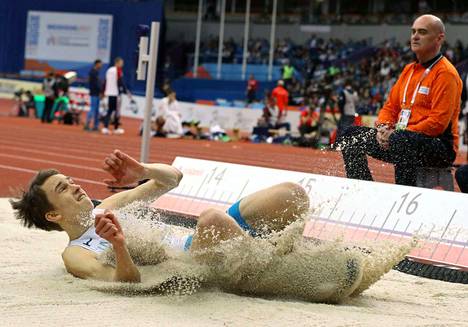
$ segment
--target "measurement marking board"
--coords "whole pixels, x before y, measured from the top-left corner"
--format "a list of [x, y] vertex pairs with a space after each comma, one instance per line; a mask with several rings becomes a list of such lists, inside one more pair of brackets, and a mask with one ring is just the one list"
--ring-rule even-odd
[[173, 166], [181, 170], [184, 176], [179, 186], [152, 203], [154, 207], [197, 216], [206, 208], [218, 208], [224, 211], [232, 204], [246, 195], [281, 182], [294, 182], [303, 186], [310, 198], [312, 213], [304, 231], [305, 236], [325, 239], [341, 237], [348, 241], [375, 240], [385, 240], [406, 241], [416, 234], [425, 237], [422, 245], [412, 251], [408, 257], [468, 271], [468, 195], [459, 193], [382, 183], [355, 180], [344, 178], [212, 161], [178, 157], [173, 161]]

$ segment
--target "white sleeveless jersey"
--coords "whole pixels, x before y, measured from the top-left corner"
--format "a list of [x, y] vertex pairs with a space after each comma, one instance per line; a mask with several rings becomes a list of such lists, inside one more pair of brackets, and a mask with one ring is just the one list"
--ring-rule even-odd
[[108, 241], [102, 238], [96, 234], [94, 226], [91, 226], [88, 230], [77, 239], [70, 241], [69, 246], [79, 246], [91, 251], [95, 252], [96, 254], [100, 254], [112, 246]]
[[[103, 252], [112, 246], [108, 241], [102, 238], [96, 234], [94, 224], [77, 239], [70, 241], [69, 246], [79, 246], [96, 253], [99, 254]], [[104, 213], [104, 209], [94, 209], [92, 212], [93, 219], [97, 213], [98, 214]]]
[[[174, 250], [187, 251], [191, 244], [193, 231], [189, 229], [181, 227], [169, 225], [164, 223], [159, 223], [157, 227], [163, 229], [163, 237], [161, 241], [162, 244]], [[70, 241], [69, 246], [79, 246], [99, 254], [113, 246], [107, 241], [96, 234], [94, 225], [92, 226], [77, 239]], [[103, 209], [94, 209], [92, 213], [94, 215], [105, 212]]]

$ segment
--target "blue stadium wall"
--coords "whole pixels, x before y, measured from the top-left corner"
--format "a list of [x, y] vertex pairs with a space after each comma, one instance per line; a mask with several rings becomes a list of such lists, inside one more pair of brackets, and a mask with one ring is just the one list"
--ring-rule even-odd
[[[75, 0], [71, 1], [59, 0], [0, 0], [0, 73], [18, 73], [24, 68], [25, 39], [26, 35], [27, 12], [31, 10], [42, 11], [82, 13], [108, 14], [113, 16], [113, 24], [111, 54], [111, 61], [115, 56], [120, 56], [125, 60], [124, 75], [127, 82], [131, 88], [143, 89], [143, 82], [136, 82], [135, 69], [135, 51], [137, 47], [137, 40], [136, 29], [139, 24], [149, 24], [153, 21], [161, 22], [160, 44], [164, 44], [165, 27], [164, 20], [164, 0], [150, 0], [143, 2], [131, 2], [119, 0]], [[160, 47], [158, 58], [159, 63], [164, 59], [164, 47]]]

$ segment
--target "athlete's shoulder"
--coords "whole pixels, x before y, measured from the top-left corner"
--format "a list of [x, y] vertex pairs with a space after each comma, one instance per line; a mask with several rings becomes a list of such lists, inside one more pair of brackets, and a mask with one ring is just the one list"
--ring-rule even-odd
[[96, 258], [97, 254], [83, 247], [81, 247], [77, 245], [70, 245], [66, 247], [62, 253], [62, 258], [64, 262], [70, 261], [81, 260], [81, 259], [85, 260], [91, 258]]
[[89, 262], [97, 259], [97, 255], [91, 251], [87, 250], [84, 248], [77, 246], [68, 246], [62, 253], [62, 259], [64, 263], [66, 270], [70, 273], [76, 276], [79, 275], [78, 271]]

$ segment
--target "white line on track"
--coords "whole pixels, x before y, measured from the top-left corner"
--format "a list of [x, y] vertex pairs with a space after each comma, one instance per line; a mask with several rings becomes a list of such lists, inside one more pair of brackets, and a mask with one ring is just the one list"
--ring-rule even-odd
[[[35, 174], [39, 171], [35, 170], [34, 170], [16, 167], [11, 166], [3, 165], [0, 164], [0, 168], [17, 171], [25, 172]], [[71, 176], [73, 179], [74, 180], [88, 183], [97, 185], [101, 185], [108, 186], [105, 183], [87, 179]]]
[[[100, 157], [104, 157], [106, 153], [110, 153], [110, 151], [106, 151], [100, 152], [92, 151], [88, 149], [79, 149], [73, 148], [73, 149], [69, 147], [67, 148], [62, 147], [64, 146], [55, 146], [50, 143], [48, 144], [43, 146], [43, 147], [48, 149], [49, 150], [57, 150], [57, 152], [61, 152], [76, 153], [80, 155], [81, 156], [85, 155], [87, 157], [91, 156]], [[15, 144], [18, 144], [18, 148], [20, 149], [24, 147], [24, 143], [17, 143]], [[14, 147], [15, 143], [16, 142], [9, 142], [8, 145], [13, 145]], [[29, 146], [39, 146], [39, 144], [29, 144]], [[5, 142], [0, 142], [0, 143], [5, 144]]]
[[[74, 155], [68, 155], [56, 152], [42, 151], [40, 150], [26, 149], [23, 147], [8, 145], [0, 145], [0, 148], [3, 149], [16, 150], [20, 151], [24, 153], [30, 153], [46, 155], [52, 156], [56, 158], [57, 157], [68, 158], [76, 160], [78, 156]], [[84, 158], [80, 157], [80, 161], [102, 162], [102, 159]]]
[[102, 170], [97, 168], [87, 167], [89, 166], [78, 165], [66, 163], [61, 162], [34, 158], [24, 156], [12, 155], [8, 154], [0, 153], [0, 157], [5, 157], [24, 160], [51, 164], [69, 167], [94, 171], [102, 172]]
[[25, 130], [18, 133], [20, 134], [11, 131], [6, 133], [3, 130], [0, 134], [1, 139], [19, 140], [25, 142], [29, 145], [32, 141], [36, 144], [40, 143], [46, 146], [52, 143], [56, 143], [58, 139], [65, 144], [70, 143], [78, 147], [84, 147], [88, 148], [97, 141], [100, 145], [107, 146], [114, 148], [116, 144], [123, 148], [129, 149], [134, 147], [138, 143], [130, 140], [118, 139], [107, 140], [102, 138], [98, 138], [80, 137], [80, 135], [64, 133], [59, 134], [55, 135], [33, 135], [33, 137], [26, 137], [24, 134]]

